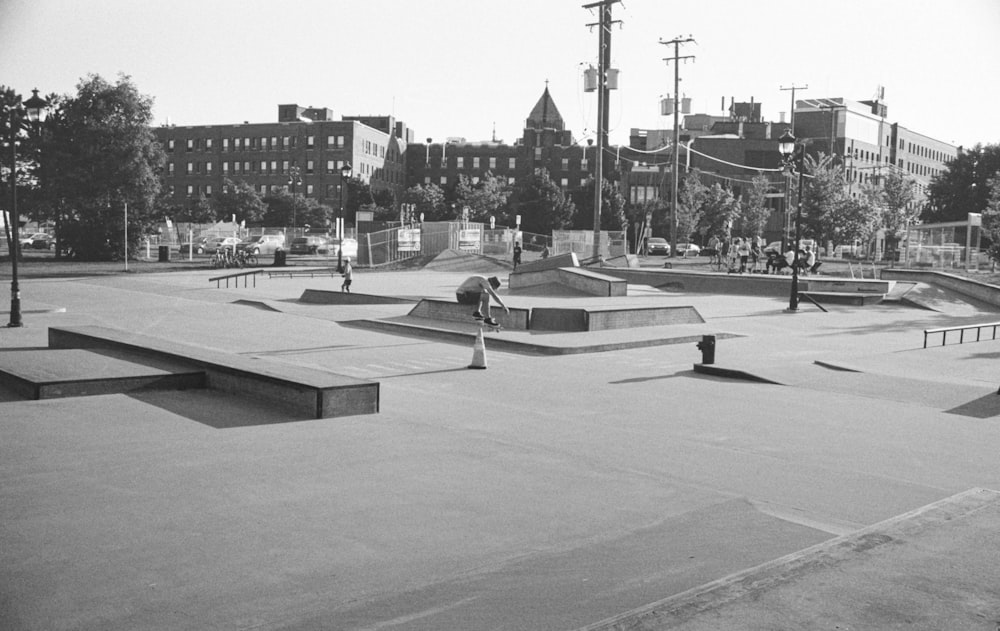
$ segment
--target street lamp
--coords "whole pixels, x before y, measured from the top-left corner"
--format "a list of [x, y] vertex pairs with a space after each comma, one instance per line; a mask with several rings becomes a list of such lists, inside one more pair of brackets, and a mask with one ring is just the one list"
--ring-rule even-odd
[[347, 161], [341, 168], [341, 180], [340, 203], [336, 230], [338, 238], [338, 246], [337, 250], [338, 256], [338, 262], [337, 269], [338, 273], [343, 273], [343, 258], [342, 254], [343, 238], [343, 216], [345, 208], [346, 182], [352, 175], [352, 165]]
[[295, 186], [303, 184], [300, 175], [300, 169], [296, 166], [292, 166], [289, 170], [289, 175], [288, 184], [291, 188], [293, 217], [292, 226], [292, 236], [295, 237], [296, 221], [297, 221], [296, 214], [297, 208], [295, 192]]
[[790, 129], [786, 129], [779, 139], [778, 149], [784, 163], [789, 170], [794, 166], [799, 178], [798, 187], [798, 195], [795, 219], [795, 239], [792, 246], [794, 254], [792, 265], [792, 279], [788, 312], [797, 312], [799, 300], [798, 279], [800, 263], [799, 258], [799, 245], [801, 238], [801, 221], [802, 213], [804, 169], [804, 146], [796, 143], [796, 138]]
[[33, 96], [22, 103], [19, 98], [15, 105], [7, 107], [9, 137], [5, 144], [9, 144], [11, 161], [10, 176], [11, 206], [9, 215], [12, 239], [9, 248], [12, 270], [10, 320], [8, 327], [19, 327], [23, 325], [21, 317], [18, 269], [18, 260], [20, 255], [19, 216], [17, 205], [17, 146], [21, 130], [37, 130], [46, 117], [48, 104], [46, 100], [38, 96], [38, 90], [33, 88]]

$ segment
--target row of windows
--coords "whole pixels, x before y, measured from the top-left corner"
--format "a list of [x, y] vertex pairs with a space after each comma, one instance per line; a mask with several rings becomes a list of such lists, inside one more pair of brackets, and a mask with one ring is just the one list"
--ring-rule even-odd
[[[450, 179], [446, 176], [439, 176], [437, 184], [442, 187], [447, 187]], [[566, 189], [570, 186], [569, 182], [569, 178], [564, 177], [560, 178], [559, 185], [561, 188]], [[507, 185], [513, 185], [516, 183], [516, 178], [510, 175], [507, 179]], [[473, 185], [479, 184], [480, 180], [479, 176], [474, 176], [469, 179]], [[424, 185], [433, 184], [431, 176], [424, 176]], [[588, 184], [589, 178], [581, 178], [579, 186], [582, 187]], [[458, 178], [453, 178], [453, 183], [457, 184], [459, 180]]]
[[905, 140], [899, 139], [899, 151], [906, 150], [914, 155], [943, 163], [954, 157], [941, 151], [936, 150], [920, 145], [916, 145], [911, 142], [908, 149]]
[[[186, 186], [186, 193], [188, 197], [198, 197], [203, 196], [207, 198], [211, 198], [213, 194], [214, 190], [212, 185], [200, 185], [194, 184]], [[278, 192], [282, 190], [287, 190], [288, 187], [283, 185], [264, 184], [253, 187], [262, 195], [266, 195]], [[330, 184], [325, 187], [326, 198], [338, 198], [340, 194], [340, 184]], [[303, 192], [305, 196], [312, 196], [315, 192], [315, 186], [312, 184], [306, 184]], [[168, 186], [168, 193], [172, 196], [176, 194], [176, 190], [174, 186]], [[224, 192], [227, 189], [223, 187]]]
[[[483, 168], [483, 160], [479, 157], [471, 157], [469, 163], [472, 169], [478, 169]], [[459, 169], [466, 168], [466, 158], [463, 156], [455, 156], [453, 166]], [[496, 170], [499, 158], [493, 157], [487, 157], [486, 161], [487, 167], [491, 170]], [[571, 171], [571, 160], [568, 158], [561, 158], [561, 171]], [[579, 170], [586, 171], [589, 169], [589, 161], [585, 158], [579, 160]], [[511, 170], [516, 170], [516, 157], [510, 157], [507, 160], [507, 168]], [[439, 161], [440, 168], [448, 168], [448, 158], [447, 157]], [[536, 159], [541, 159], [541, 149], [536, 149]]]
[[[298, 136], [271, 136], [269, 137], [238, 137], [221, 139], [221, 151], [226, 152], [231, 151], [255, 150], [260, 151], [269, 150], [274, 151], [287, 150], [296, 150], [298, 143]], [[215, 147], [214, 138], [189, 138], [185, 142], [187, 152], [198, 151], [213, 151]], [[326, 139], [326, 148], [343, 148], [345, 144], [345, 135], [328, 135]], [[384, 157], [384, 147], [366, 140], [366, 153], [377, 156], [381, 147], [381, 157]], [[316, 136], [310, 136], [305, 137], [305, 147], [310, 150], [316, 147]], [[175, 139], [167, 139], [166, 152], [171, 153], [175, 151], [177, 143]]]
[[[260, 161], [225, 161], [221, 162], [222, 175], [241, 174], [281, 175], [289, 173], [291, 168], [296, 166], [296, 162], [287, 160], [279, 161], [273, 160], [269, 161], [264, 160]], [[213, 162], [208, 161], [204, 162], [186, 162], [185, 175], [204, 175], [209, 176], [214, 174]], [[344, 160], [327, 160], [325, 164], [325, 172], [329, 174], [339, 173], [344, 164]], [[306, 160], [304, 172], [308, 174], [315, 173], [315, 160]], [[171, 162], [167, 164], [167, 172], [169, 176], [177, 175], [175, 163]], [[359, 172], [363, 174], [369, 174], [372, 170], [370, 165], [361, 162]]]

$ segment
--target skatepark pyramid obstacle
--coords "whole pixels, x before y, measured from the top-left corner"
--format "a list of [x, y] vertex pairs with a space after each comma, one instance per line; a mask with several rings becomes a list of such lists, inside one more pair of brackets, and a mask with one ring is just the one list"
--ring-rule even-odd
[[474, 344], [474, 350], [472, 362], [468, 367], [470, 369], [487, 369], [487, 364], [485, 350], [485, 346], [483, 330], [480, 328], [478, 335]]

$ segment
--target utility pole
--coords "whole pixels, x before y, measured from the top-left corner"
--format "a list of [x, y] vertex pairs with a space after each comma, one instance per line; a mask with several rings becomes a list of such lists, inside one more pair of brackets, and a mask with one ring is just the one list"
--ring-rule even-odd
[[679, 45], [695, 41], [690, 35], [686, 38], [682, 39], [678, 37], [670, 41], [660, 41], [661, 44], [674, 46], [674, 56], [663, 60], [667, 62], [673, 61], [675, 70], [674, 77], [673, 146], [673, 163], [672, 167], [673, 177], [671, 212], [671, 257], [675, 257], [677, 250], [678, 208], [679, 164], [679, 106], [680, 102], [679, 87], [679, 60], [695, 59], [693, 55], [683, 57], [679, 55]]
[[795, 100], [795, 94], [796, 90], [805, 90], [809, 88], [809, 85], [801, 86], [797, 86], [793, 83], [789, 88], [779, 86], [779, 90], [784, 91], [791, 90], [791, 102], [789, 123], [793, 134], [795, 133], [794, 124]]
[[600, 22], [588, 24], [588, 28], [597, 26], [599, 32], [598, 65], [597, 73], [598, 81], [598, 123], [596, 143], [594, 220], [593, 249], [593, 257], [595, 261], [600, 257], [601, 212], [603, 175], [603, 153], [607, 145], [608, 121], [608, 93], [606, 73], [611, 57], [611, 46], [610, 27], [615, 22], [611, 18], [613, 5], [621, 0], [602, 0], [582, 6], [586, 9], [598, 8]]

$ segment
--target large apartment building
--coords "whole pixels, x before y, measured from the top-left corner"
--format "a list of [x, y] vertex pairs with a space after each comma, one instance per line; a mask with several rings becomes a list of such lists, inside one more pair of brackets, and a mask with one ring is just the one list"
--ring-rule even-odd
[[[204, 126], [164, 126], [154, 130], [167, 155], [164, 183], [175, 202], [181, 204], [203, 197], [208, 198], [222, 190], [225, 180], [245, 181], [263, 195], [294, 185], [296, 192], [333, 207], [339, 205], [342, 169], [349, 162], [353, 168], [352, 176], [370, 184], [373, 190], [391, 189], [398, 194], [405, 188], [405, 159], [407, 142], [412, 133], [405, 125], [389, 116], [346, 116], [334, 121], [332, 111], [325, 108], [302, 107], [296, 104], [278, 105], [277, 122], [210, 125]], [[297, 171], [299, 177], [292, 183], [292, 174]]]

